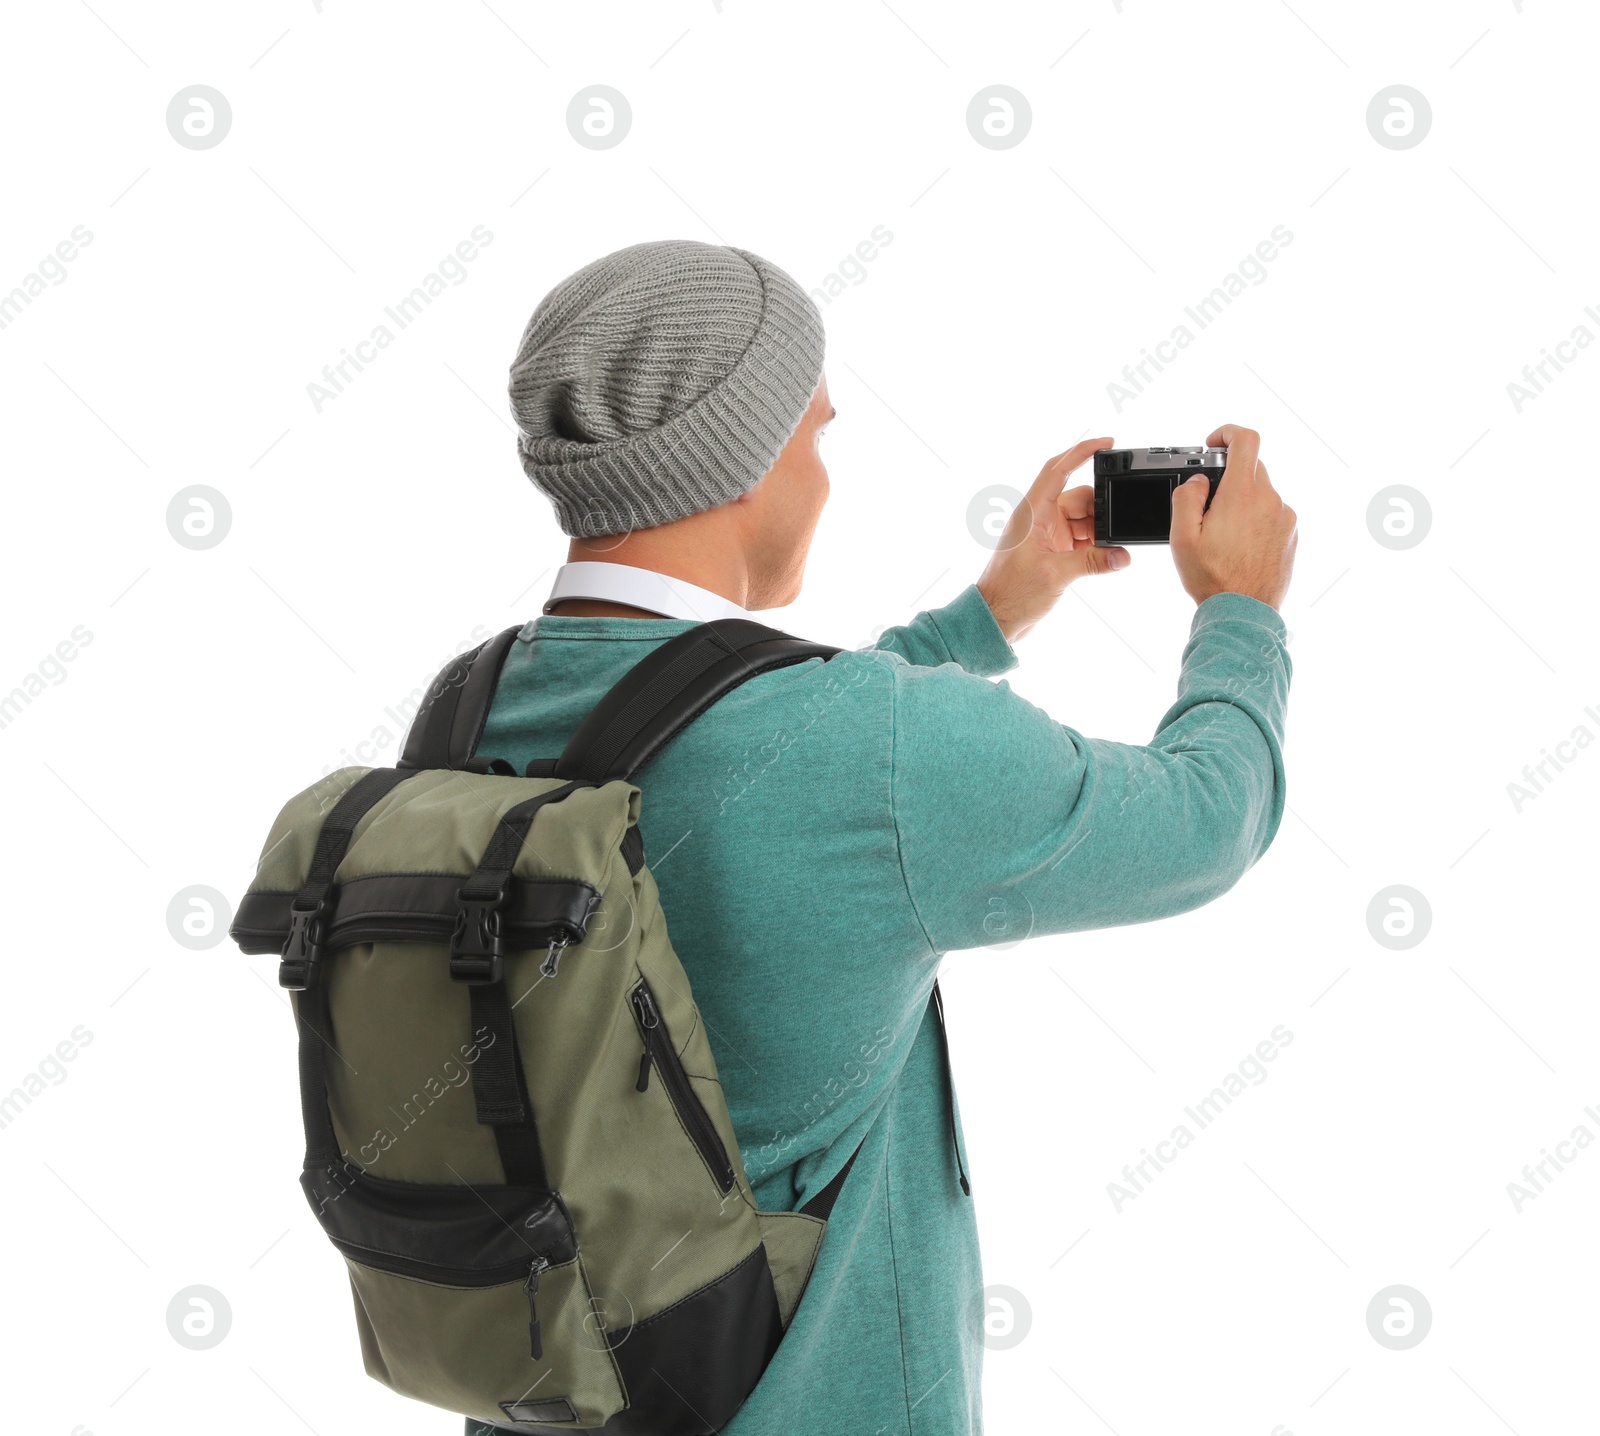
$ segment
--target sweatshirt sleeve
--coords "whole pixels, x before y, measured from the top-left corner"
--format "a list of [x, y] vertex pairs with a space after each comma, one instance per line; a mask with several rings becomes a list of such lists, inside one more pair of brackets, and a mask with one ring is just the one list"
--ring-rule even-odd
[[891, 798], [904, 881], [916, 914], [934, 951], [987, 946], [1034, 936], [1147, 921], [1191, 910], [1225, 893], [1264, 852], [1277, 832], [1284, 805], [1283, 731], [1291, 668], [1282, 620], [1270, 607], [1240, 595], [1222, 594], [1199, 606], [1184, 653], [1177, 697], [1148, 745], [1128, 745], [1085, 738], [1012, 692], [1008, 684], [981, 682], [953, 667], [894, 666]]
[[993, 677], [1015, 668], [1018, 660], [977, 586], [969, 585], [956, 599], [942, 608], [921, 612], [907, 625], [886, 629], [874, 648], [897, 654], [909, 664], [933, 668], [953, 662], [968, 673], [981, 677]]

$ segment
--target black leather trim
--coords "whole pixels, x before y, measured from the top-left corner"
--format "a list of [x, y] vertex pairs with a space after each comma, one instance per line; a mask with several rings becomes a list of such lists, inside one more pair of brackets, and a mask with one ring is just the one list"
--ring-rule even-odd
[[502, 1402], [501, 1408], [508, 1418], [519, 1423], [547, 1422], [576, 1422], [577, 1415], [569, 1401], [563, 1397]]
[[782, 1322], [764, 1245], [724, 1276], [647, 1320], [608, 1336], [629, 1397], [629, 1407], [600, 1428], [610, 1436], [711, 1436], [729, 1422], [757, 1383], [782, 1339]]
[[[596, 1429], [603, 1436], [713, 1436], [730, 1421], [756, 1385], [778, 1347], [783, 1327], [764, 1246], [759, 1245], [744, 1261], [718, 1279], [652, 1317], [606, 1336], [620, 1370], [629, 1405]], [[537, 1436], [559, 1436], [559, 1426], [518, 1425], [515, 1429]]]
[[461, 1186], [408, 1183], [373, 1177], [352, 1166], [310, 1168], [301, 1173], [301, 1185], [316, 1217], [331, 1241], [350, 1259], [378, 1269], [460, 1286], [493, 1285], [522, 1275], [537, 1254], [556, 1266], [576, 1258], [576, 1245], [567, 1211], [557, 1194], [501, 1185]]
[[[396, 873], [359, 877], [335, 886], [329, 894], [331, 909], [323, 945], [328, 950], [368, 941], [449, 942], [459, 905], [456, 895], [470, 874]], [[503, 914], [510, 948], [544, 946], [558, 930], [579, 942], [601, 894], [590, 884], [577, 880], [512, 878]], [[289, 932], [292, 892], [255, 892], [242, 898], [229, 934], [246, 954], [280, 953]]]

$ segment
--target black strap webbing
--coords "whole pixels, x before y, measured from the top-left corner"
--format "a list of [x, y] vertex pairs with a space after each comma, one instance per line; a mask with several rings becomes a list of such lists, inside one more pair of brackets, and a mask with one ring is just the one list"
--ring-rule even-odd
[[396, 769], [374, 769], [356, 782], [338, 800], [320, 830], [306, 879], [292, 906], [291, 928], [280, 970], [280, 982], [297, 989], [298, 1053], [307, 1168], [334, 1165], [338, 1158], [338, 1143], [327, 1101], [326, 1054], [333, 1042], [325, 982], [320, 976], [321, 917], [334, 876], [349, 847], [356, 827], [372, 808], [410, 774]]
[[852, 1153], [840, 1170], [829, 1182], [798, 1209], [803, 1214], [824, 1220], [828, 1220], [852, 1167], [860, 1152], [863, 1141]]
[[[470, 983], [472, 1031], [489, 1034], [471, 1071], [477, 1121], [493, 1128], [507, 1183], [545, 1190], [546, 1178], [535, 1120], [516, 1034], [511, 1001], [501, 971], [500, 932], [495, 925], [488, 953], [465, 953], [452, 946], [451, 975]], [[514, 805], [500, 818], [476, 869], [457, 892], [466, 918], [481, 908], [497, 916], [513, 871], [539, 810], [590, 784], [575, 780]]]
[[483, 732], [501, 670], [521, 626], [509, 628], [445, 666], [430, 685], [412, 723], [397, 766], [404, 769], [433, 768], [463, 769], [474, 765], [474, 753]]
[[[478, 1123], [492, 1125], [502, 1161], [506, 1184], [547, 1190], [547, 1181], [531, 1102], [528, 1095], [515, 1030], [512, 1007], [504, 980], [471, 986], [471, 1021], [475, 1040], [480, 1040], [480, 1055], [472, 1073]], [[478, 1034], [487, 1032], [489, 1040], [483, 1044]]]
[[326, 1083], [325, 1050], [333, 1048], [326, 984], [319, 982], [297, 994], [295, 1001], [298, 1027], [298, 1060], [303, 1124], [306, 1144], [305, 1166], [306, 1170], [336, 1166], [339, 1158], [339, 1146], [330, 1111]]
[[[962, 1191], [970, 1198], [971, 1186], [964, 1167], [955, 1117], [955, 1098], [941, 993], [936, 981], [929, 999], [938, 1024], [947, 1101], [949, 1105], [950, 1133]], [[859, 1145], [834, 1177], [798, 1209], [801, 1213], [828, 1220], [861, 1149]]]
[[344, 792], [324, 821], [309, 865], [307, 877], [291, 903], [289, 931], [283, 946], [279, 972], [279, 985], [295, 991], [314, 985], [322, 954], [321, 947], [326, 927], [327, 901], [338, 866], [342, 862], [356, 827], [375, 805], [410, 774], [396, 769], [373, 769]]
[[930, 1000], [937, 1019], [949, 1115], [950, 1136], [956, 1160], [961, 1188], [964, 1194], [971, 1197], [971, 1185], [964, 1167], [956, 1118], [954, 1083], [950, 1060], [949, 1045], [941, 992], [935, 980]]
[[578, 779], [514, 805], [502, 817], [490, 839], [475, 871], [460, 890], [462, 897], [489, 895], [505, 886], [521, 853], [536, 815], [547, 804], [563, 800], [578, 788], [593, 786], [586, 780]]
[[377, 768], [368, 772], [345, 792], [330, 811], [321, 828], [305, 882], [297, 902], [313, 895], [318, 900], [326, 896], [338, 866], [348, 850], [355, 829], [370, 810], [401, 782], [411, 776], [411, 772], [388, 768]]
[[839, 649], [793, 637], [748, 619], [722, 619], [696, 627], [664, 643], [631, 669], [597, 704], [572, 737], [557, 764], [554, 775], [601, 782], [632, 777], [673, 737], [729, 691], [759, 674], [817, 657], [830, 659]]

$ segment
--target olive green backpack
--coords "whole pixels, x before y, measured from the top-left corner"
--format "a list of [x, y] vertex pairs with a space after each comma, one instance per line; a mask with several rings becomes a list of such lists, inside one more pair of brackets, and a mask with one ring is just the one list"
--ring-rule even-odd
[[294, 993], [306, 1151], [301, 1183], [318, 1220], [347, 1263], [366, 1371], [398, 1392], [515, 1432], [599, 1430], [619, 1436], [703, 1436], [724, 1426], [757, 1383], [802, 1297], [834, 1201], [855, 1157], [799, 1212], [762, 1212], [756, 1205], [690, 985], [671, 944], [637, 826], [641, 791], [629, 780], [663, 745], [720, 697], [753, 675], [835, 652], [744, 620], [723, 620], [688, 631], [655, 650], [602, 699], [557, 760], [531, 763], [525, 775], [475, 752], [505, 656], [518, 631], [510, 628], [446, 669], [429, 690], [395, 769], [342, 768], [290, 800], [278, 817], [230, 933], [247, 954], [281, 952], [280, 983]]

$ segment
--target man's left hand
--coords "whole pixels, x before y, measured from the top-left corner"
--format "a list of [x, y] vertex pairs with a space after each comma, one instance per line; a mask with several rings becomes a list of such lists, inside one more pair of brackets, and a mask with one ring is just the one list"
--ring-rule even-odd
[[1126, 548], [1094, 546], [1093, 486], [1082, 486], [1063, 491], [1067, 477], [1098, 450], [1114, 447], [1112, 438], [1087, 439], [1048, 461], [1007, 523], [998, 546], [977, 585], [1009, 643], [1024, 637], [1055, 605], [1068, 585], [1080, 576], [1125, 568], [1132, 559]]

